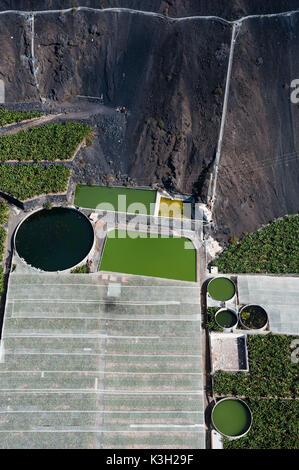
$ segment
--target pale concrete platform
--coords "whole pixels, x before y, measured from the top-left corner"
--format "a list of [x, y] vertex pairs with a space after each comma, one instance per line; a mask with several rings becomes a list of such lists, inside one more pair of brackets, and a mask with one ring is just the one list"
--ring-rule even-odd
[[249, 370], [247, 352], [246, 335], [242, 334], [228, 333], [211, 333], [210, 336], [212, 374], [219, 370], [232, 372], [241, 371], [247, 372]]

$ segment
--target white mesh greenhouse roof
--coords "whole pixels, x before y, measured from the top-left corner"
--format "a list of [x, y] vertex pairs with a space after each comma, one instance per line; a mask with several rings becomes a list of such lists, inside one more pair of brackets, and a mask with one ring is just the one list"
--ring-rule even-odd
[[299, 277], [261, 276], [247, 276], [243, 275], [238, 277], [238, 282], [239, 302], [247, 304], [256, 304], [261, 306], [267, 311], [269, 318], [270, 328], [272, 332], [286, 334], [299, 335]]
[[1, 351], [0, 376], [0, 448], [205, 448], [200, 317], [200, 293], [198, 284], [104, 273], [91, 275], [75, 274], [28, 274], [13, 272], [10, 277]]

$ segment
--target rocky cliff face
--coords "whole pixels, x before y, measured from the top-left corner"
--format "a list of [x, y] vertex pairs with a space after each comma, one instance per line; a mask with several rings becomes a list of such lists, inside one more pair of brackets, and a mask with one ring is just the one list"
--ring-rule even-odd
[[299, 105], [291, 103], [291, 82], [299, 77], [299, 14], [289, 17], [246, 21], [243, 25], [237, 40], [235, 52], [228, 112], [218, 180], [218, 195], [216, 210], [219, 229], [222, 233], [241, 235], [243, 231], [251, 232], [261, 225], [283, 215], [297, 213], [299, 206], [299, 167], [298, 162], [299, 140]]
[[[137, 180], [139, 184], [163, 183], [166, 187], [185, 192], [196, 191], [199, 195], [205, 183], [205, 176], [214, 158], [220, 121], [231, 34], [231, 27], [215, 21], [195, 20], [180, 22], [138, 14], [106, 12], [70, 12], [61, 14], [36, 15], [34, 23], [34, 48], [37, 88], [33, 88], [34, 80], [30, 72], [30, 59], [26, 63], [28, 78], [22, 86], [17, 86], [15, 77], [21, 77], [23, 67], [16, 49], [7, 69], [7, 61], [2, 63], [1, 71], [6, 74], [7, 101], [20, 101], [31, 95], [35, 100], [38, 92], [43, 97], [58, 101], [64, 101], [74, 96], [103, 96], [105, 104], [112, 107], [125, 106], [128, 111], [125, 143], [121, 150], [120, 158], [125, 164], [126, 171]], [[24, 30], [21, 39], [24, 51], [30, 42], [29, 19], [24, 18]], [[5, 21], [14, 24], [16, 15], [5, 15]], [[119, 156], [111, 155], [112, 160]]]
[[[231, 26], [214, 20], [194, 19], [182, 21], [130, 13], [78, 11], [74, 10], [63, 14], [53, 13], [34, 16], [34, 61], [31, 55], [32, 24], [29, 16], [0, 15], [0, 37], [5, 53], [0, 56], [0, 76], [6, 83], [7, 101], [38, 100], [39, 96], [60, 102], [78, 95], [103, 96], [104, 102], [108, 107], [126, 106], [127, 116], [122, 122], [122, 146], [111, 146], [111, 159], [140, 184], [161, 183], [167, 188], [194, 194], [205, 202], [219, 133], [231, 36]], [[299, 76], [299, 49], [298, 15], [281, 18], [247, 20], [243, 23], [237, 38], [232, 75], [230, 95], [219, 174], [216, 207], [217, 235], [218, 239], [227, 239], [232, 233], [239, 235], [244, 231], [251, 231], [275, 218], [298, 210], [298, 166], [296, 160], [298, 149], [298, 106], [290, 103], [290, 82]], [[232, 7], [223, 6], [224, 2], [192, 1], [110, 1], [100, 2], [103, 7], [130, 7], [140, 9], [163, 12], [171, 16], [205, 15], [212, 14], [233, 18], [246, 14], [274, 12], [299, 8], [299, 1], [265, 2], [237, 0]], [[99, 2], [50, 2], [20, 2], [0, 1], [1, 8], [42, 9], [79, 5], [99, 6]], [[101, 129], [94, 148], [98, 150], [105, 139]], [[99, 150], [97, 158], [103, 158]]]
[[34, 77], [30, 59], [30, 34], [29, 36], [30, 27], [29, 23], [24, 17], [14, 14], [0, 15], [0, 40], [1, 44], [0, 65], [0, 79], [4, 80], [6, 92], [6, 101], [22, 100], [27, 99], [38, 99], [38, 94], [35, 85]]

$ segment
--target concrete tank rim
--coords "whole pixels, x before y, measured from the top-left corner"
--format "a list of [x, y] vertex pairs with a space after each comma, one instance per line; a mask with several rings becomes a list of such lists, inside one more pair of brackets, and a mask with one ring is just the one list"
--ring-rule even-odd
[[[236, 327], [238, 323], [239, 318], [238, 317], [238, 313], [234, 310], [232, 308], [220, 307], [215, 314], [215, 320], [218, 326], [220, 327], [225, 331], [230, 331], [231, 329]], [[226, 328], [220, 325], [217, 320], [217, 315], [222, 311], [228, 311], [234, 314], [236, 321], [232, 327], [228, 328]]]
[[[269, 322], [269, 317], [267, 311], [261, 306], [257, 304], [256, 304], [251, 303], [247, 304], [241, 308], [238, 315], [239, 319], [240, 322], [243, 328], [249, 331], [262, 331], [266, 330], [267, 327]], [[266, 316], [266, 321], [264, 325], [262, 327], [258, 328], [250, 328], [243, 323], [242, 320], [241, 315], [244, 310], [245, 309], [252, 306], [257, 307], [258, 307], [262, 309], [265, 312]]]
[[[207, 294], [214, 300], [218, 302], [227, 302], [232, 300], [235, 298], [237, 289], [235, 282], [230, 278], [223, 275], [219, 275], [221, 276], [216, 276], [210, 279], [207, 285]], [[209, 293], [209, 287], [211, 283], [218, 279], [226, 279], [231, 282], [234, 288], [234, 295], [228, 299], [224, 301], [216, 299]]]
[[[228, 438], [230, 440], [236, 440], [241, 438], [247, 435], [251, 428], [252, 427], [253, 417], [251, 409], [247, 403], [242, 399], [237, 397], [226, 397], [219, 399], [215, 404], [211, 413], [211, 418], [212, 424], [215, 430], [224, 437]], [[214, 411], [218, 404], [227, 400], [231, 400], [238, 401], [248, 410], [250, 418], [250, 424], [245, 432], [241, 434], [236, 436], [232, 436], [225, 434], [218, 429], [215, 424], [214, 421], [213, 414], [214, 416]]]
[[64, 270], [50, 271], [46, 271], [31, 265], [27, 263], [25, 259], [20, 256], [16, 247], [16, 238], [19, 230], [22, 224], [30, 217], [34, 214], [43, 210], [48, 210], [42, 207], [35, 209], [28, 214], [26, 214], [24, 218], [20, 221], [15, 229], [13, 237], [13, 248], [14, 252], [18, 257], [19, 260], [25, 265], [38, 271], [42, 273], [49, 273], [54, 272], [63, 273], [67, 273], [71, 270], [79, 266], [88, 259], [90, 254], [94, 248], [96, 239], [95, 234], [94, 228], [91, 222], [87, 216], [80, 210], [75, 207], [69, 206], [55, 206], [52, 206], [50, 210], [55, 208], [72, 210], [77, 212], [84, 216], [89, 223], [92, 229], [93, 235], [93, 242], [91, 248], [87, 254], [79, 263]]

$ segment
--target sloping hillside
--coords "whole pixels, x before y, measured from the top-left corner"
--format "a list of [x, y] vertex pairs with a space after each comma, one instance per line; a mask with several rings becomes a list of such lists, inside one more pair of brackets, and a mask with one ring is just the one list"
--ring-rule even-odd
[[[121, 160], [126, 162], [126, 171], [136, 178], [140, 184], [148, 184], [157, 181], [179, 190], [192, 192], [193, 188], [204, 183], [204, 175], [214, 156], [220, 122], [229, 48], [231, 32], [231, 27], [215, 21], [193, 20], [186, 22], [171, 22], [166, 19], [121, 13], [70, 12], [63, 14], [36, 15], [34, 45], [37, 88], [32, 87], [33, 79], [28, 68], [28, 84], [16, 87], [15, 77], [23, 70], [20, 56], [14, 50], [8, 69], [4, 62], [0, 68], [6, 75], [7, 100], [12, 101], [23, 101], [30, 92], [32, 99], [36, 99], [38, 93], [47, 98], [63, 101], [77, 95], [103, 96], [105, 104], [114, 107], [121, 105], [128, 109], [125, 143], [121, 151]], [[0, 21], [14, 23], [15, 15], [4, 15]], [[30, 40], [29, 33], [24, 30], [26, 41]]]
[[[231, 24], [213, 19], [198, 19], [178, 20], [140, 13], [101, 11], [82, 11], [74, 9], [63, 13], [36, 14], [33, 21], [31, 15], [0, 14], [0, 38], [7, 55], [0, 56], [0, 78], [5, 80], [7, 101], [37, 101], [42, 97], [58, 104], [79, 95], [102, 96], [107, 109], [115, 110], [116, 106], [126, 106], [127, 114], [118, 118], [109, 113], [109, 120], [95, 118], [93, 122], [97, 127], [95, 144], [84, 155], [98, 174], [109, 171], [110, 159], [114, 170], [127, 174], [140, 185], [160, 184], [169, 189], [195, 194], [200, 200], [206, 201], [219, 133], [232, 31]], [[299, 13], [287, 17], [257, 18], [243, 21], [236, 42], [229, 99], [216, 195], [217, 238], [224, 241], [233, 234], [239, 235], [244, 231], [252, 231], [275, 218], [298, 211], [298, 166], [296, 160], [298, 149], [298, 106], [290, 103], [290, 82], [299, 77], [299, 40], [298, 29]], [[214, 14], [227, 18], [235, 18], [247, 14], [266, 13], [299, 8], [299, 1], [250, 2], [237, 0], [231, 8], [220, 2], [163, 1], [146, 2], [146, 9], [167, 14], [171, 17]], [[46, 8], [69, 7], [77, 2], [9, 2], [1, 1], [1, 8]], [[114, 1], [102, 1], [100, 6], [144, 8], [144, 1]], [[95, 6], [95, 2], [82, 2], [79, 4]]]
[[13, 9], [32, 10], [58, 9], [85, 6], [95, 8], [126, 8], [163, 13], [174, 17], [178, 17], [196, 15], [217, 15], [232, 20], [242, 16], [256, 14], [275, 13], [299, 8], [298, 0], [265, 0], [262, 2], [259, 0], [236, 0], [227, 2], [222, 0], [138, 0], [0, 0], [0, 10]]
[[250, 232], [276, 218], [286, 214], [295, 214], [299, 208], [298, 198], [299, 178], [298, 156], [299, 148], [299, 105], [291, 103], [291, 82], [299, 76], [299, 13], [290, 17], [246, 21], [242, 26], [236, 45], [232, 75], [228, 113], [218, 181], [218, 197], [216, 208], [219, 230], [228, 234], [241, 235], [244, 230]]

